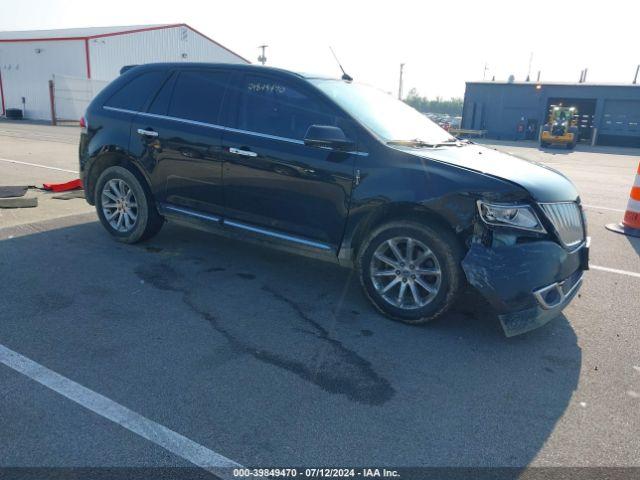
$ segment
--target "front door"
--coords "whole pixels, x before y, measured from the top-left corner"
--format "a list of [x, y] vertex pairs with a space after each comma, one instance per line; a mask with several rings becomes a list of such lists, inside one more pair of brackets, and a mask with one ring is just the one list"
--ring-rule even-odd
[[295, 81], [265, 74], [255, 75], [247, 74], [237, 80], [232, 103], [237, 108], [231, 112], [231, 127], [225, 131], [223, 140], [225, 204], [226, 214], [230, 220], [271, 232], [291, 235], [318, 242], [336, 249], [342, 236], [347, 216], [353, 178], [354, 154], [317, 148], [305, 145], [303, 140], [309, 125], [338, 125], [350, 136], [349, 123], [334, 112], [330, 103], [302, 81]]
[[226, 72], [204, 69], [187, 69], [176, 73], [163, 87], [151, 104], [149, 110], [136, 116], [132, 130], [132, 150], [142, 150], [146, 170], [151, 172], [152, 187], [156, 197], [163, 207], [219, 215], [223, 215], [223, 198], [221, 145], [223, 128], [219, 124], [220, 112], [230, 74]]

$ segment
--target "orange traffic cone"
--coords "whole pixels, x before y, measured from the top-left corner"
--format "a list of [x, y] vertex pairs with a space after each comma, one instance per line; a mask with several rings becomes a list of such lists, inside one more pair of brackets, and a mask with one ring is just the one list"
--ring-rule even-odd
[[624, 217], [621, 223], [617, 224], [610, 224], [606, 225], [606, 229], [616, 232], [636, 237], [640, 237], [640, 165], [639, 165], [634, 183], [631, 189], [630, 196]]

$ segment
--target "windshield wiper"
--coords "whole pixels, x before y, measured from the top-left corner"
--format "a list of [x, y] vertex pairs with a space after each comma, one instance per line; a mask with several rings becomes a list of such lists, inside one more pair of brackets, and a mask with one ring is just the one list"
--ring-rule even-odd
[[386, 142], [388, 145], [392, 145], [405, 146], [415, 148], [435, 148], [443, 146], [462, 146], [464, 143], [457, 139], [452, 137], [444, 142], [435, 143], [431, 143], [425, 142], [419, 139], [407, 140], [393, 140]]
[[393, 145], [404, 146], [415, 148], [432, 148], [436, 146], [436, 144], [428, 143], [418, 139], [414, 139], [412, 140], [391, 140], [385, 143], [389, 145]]
[[461, 141], [457, 139], [453, 139], [455, 140], [452, 140], [436, 144], [435, 147], [444, 146], [455, 146], [459, 147], [464, 145], [467, 143]]

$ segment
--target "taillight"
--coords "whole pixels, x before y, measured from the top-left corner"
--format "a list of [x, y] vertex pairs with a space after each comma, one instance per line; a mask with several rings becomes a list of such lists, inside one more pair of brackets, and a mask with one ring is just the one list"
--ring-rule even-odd
[[88, 127], [88, 124], [84, 116], [80, 118], [79, 124], [83, 132], [86, 132]]

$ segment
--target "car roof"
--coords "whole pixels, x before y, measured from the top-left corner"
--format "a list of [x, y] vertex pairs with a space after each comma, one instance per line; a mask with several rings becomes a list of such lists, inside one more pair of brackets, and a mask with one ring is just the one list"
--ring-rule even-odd
[[269, 73], [282, 74], [294, 77], [308, 79], [324, 79], [339, 80], [338, 78], [322, 75], [296, 72], [280, 68], [260, 65], [253, 65], [230, 63], [187, 62], [167, 62], [165, 63], [153, 63], [131, 66], [126, 69], [126, 73], [132, 70], [138, 71], [162, 68], [166, 69], [181, 68], [195, 68], [199, 67], [212, 68], [222, 68], [230, 70], [244, 71], [258, 73]]

